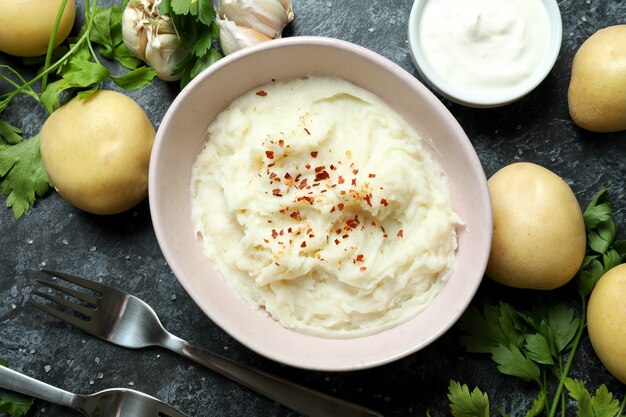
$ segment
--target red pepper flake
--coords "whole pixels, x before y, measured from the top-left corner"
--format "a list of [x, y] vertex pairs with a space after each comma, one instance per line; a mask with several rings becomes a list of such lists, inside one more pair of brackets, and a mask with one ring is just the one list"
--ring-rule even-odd
[[345, 195], [346, 193], [346, 191], [345, 190], [341, 190], [340, 193], [340, 195]]
[[276, 163], [270, 163], [269, 165], [268, 163], [268, 168], [270, 168], [276, 165], [274, 164]]
[[343, 237], [341, 238], [346, 239], [350, 236], [346, 234], [346, 235], [341, 236]]
[[380, 227], [383, 233], [386, 233], [385, 228], [382, 226]]
[[309, 135], [311, 135], [310, 131], [306, 128], [304, 128], [305, 132]]
[[279, 188], [276, 188], [272, 190], [272, 194], [275, 196], [281, 197], [282, 196], [281, 192]]
[[363, 272], [367, 269], [364, 265], [363, 267], [360, 268], [360, 271]]
[[311, 165], [307, 163], [305, 166], [306, 169], [310, 169], [311, 167]]
[[301, 248], [305, 248], [307, 245], [306, 246], [306, 241], [303, 241], [300, 246]]
[[337, 207], [341, 212], [344, 208], [344, 204], [343, 203], [339, 203], [337, 206]]
[[328, 191], [329, 190], [325, 189], [321, 191], [320, 192], [320, 193], [324, 193]]
[[274, 262], [275, 265], [279, 267], [280, 267], [280, 264], [278, 262]]
[[336, 208], [337, 207], [333, 206], [332, 207], [330, 211], [330, 213], [331, 213], [335, 212]]
[[364, 255], [362, 254], [358, 254], [355, 260], [357, 262], [363, 262], [364, 260]]
[[330, 178], [330, 176], [328, 172], [324, 170], [325, 171], [318, 172], [316, 173], [315, 180], [317, 182]]
[[388, 238], [388, 234], [384, 233], [386, 234], [383, 234], [383, 238]]
[[274, 172], [270, 172], [269, 174], [269, 178], [272, 179], [276, 177], [278, 175]]
[[336, 167], [335, 166], [331, 164], [330, 167], [330, 169], [334, 171], [335, 169], [336, 171]]
[[359, 221], [357, 217], [353, 218], [355, 219], [348, 219], [346, 222], [346, 226], [350, 229], [354, 229], [359, 225]]
[[301, 220], [301, 216], [299, 211], [296, 210], [290, 214], [290, 218], [291, 217], [296, 220], [299, 221]]
[[356, 178], [353, 178], [351, 182], [353, 186], [356, 186]]
[[274, 159], [274, 152], [270, 150], [266, 150], [268, 151], [265, 151], [266, 157], [269, 159]]
[[316, 151], [314, 151], [310, 153], [311, 157], [316, 158], [318, 154], [318, 152]]
[[307, 235], [310, 236], [308, 237], [312, 239], [316, 236], [315, 235], [311, 233], [312, 234]]
[[397, 233], [397, 237], [403, 238], [403, 231], [401, 228]]
[[376, 176], [376, 174], [371, 173], [367, 176], [370, 178], [375, 178]]
[[388, 201], [386, 199], [382, 198], [380, 201], [380, 205], [381, 204], [384, 206], [388, 206]]
[[282, 147], [284, 146], [284, 140], [282, 139], [281, 138], [278, 142], [279, 146]]
[[352, 171], [354, 175], [357, 175], [359, 171], [358, 169], [355, 169]]
[[339, 245], [340, 244], [340, 240], [339, 239], [335, 239], [334, 241], [336, 245]]
[[312, 197], [308, 196], [302, 196], [297, 198], [297, 201], [306, 201], [313, 205], [314, 201], [314, 199]]
[[278, 235], [278, 232], [274, 229], [273, 228], [271, 234], [273, 239], [276, 239]]
[[298, 187], [301, 190], [307, 186], [307, 178], [306, 178], [302, 180]]
[[372, 207], [371, 198], [371, 194], [368, 194], [364, 199], [369, 206]]
[[279, 233], [280, 236], [283, 236], [284, 235], [284, 231], [282, 228]]
[[267, 96], [267, 92], [263, 91], [265, 90], [261, 90], [255, 93], [257, 94], [255, 95], [263, 97]]
[[264, 238], [263, 240], [265, 243], [269, 243], [269, 240]]
[[341, 176], [338, 177], [338, 182], [339, 184], [343, 184], [345, 181], [343, 177]]
[[292, 233], [292, 229], [290, 226], [287, 230], [288, 233]]
[[292, 179], [292, 176], [287, 172], [286, 174], [285, 172], [284, 178], [290, 180], [288, 179]]

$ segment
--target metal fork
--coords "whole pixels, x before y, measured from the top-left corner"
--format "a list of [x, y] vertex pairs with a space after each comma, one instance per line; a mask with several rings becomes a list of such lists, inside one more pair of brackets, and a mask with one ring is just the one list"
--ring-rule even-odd
[[162, 325], [153, 309], [140, 299], [117, 289], [82, 278], [46, 269], [41, 270], [45, 273], [100, 294], [95, 296], [71, 289], [52, 281], [36, 280], [41, 284], [75, 298], [94, 307], [76, 303], [61, 297], [39, 291], [31, 291], [36, 295], [73, 311], [86, 318], [57, 309], [48, 304], [35, 301], [31, 298], [29, 302], [36, 307], [91, 334], [120, 346], [136, 349], [154, 346], [163, 347], [190, 359], [259, 393], [289, 408], [309, 417], [383, 417], [380, 413], [369, 409], [302, 386], [266, 372], [238, 363], [185, 341], [169, 333]]
[[88, 417], [187, 417], [186, 415], [159, 400], [148, 395], [134, 390], [124, 389], [109, 389], [89, 395], [83, 395], [71, 393], [37, 380], [0, 365], [0, 387], [51, 402], [77, 410]]

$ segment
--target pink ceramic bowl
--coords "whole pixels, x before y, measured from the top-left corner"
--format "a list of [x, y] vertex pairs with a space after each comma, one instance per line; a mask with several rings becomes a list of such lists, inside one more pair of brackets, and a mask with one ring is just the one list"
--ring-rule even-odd
[[[330, 371], [356, 370], [388, 363], [417, 351], [434, 341], [452, 326], [470, 303], [483, 277], [490, 249], [492, 226], [491, 209], [485, 175], [473, 147], [461, 127], [441, 102], [410, 74], [380, 55], [350, 43], [333, 39], [314, 37], [296, 37], [269, 42], [242, 50], [223, 59], [198, 76], [175, 99], [159, 127], [152, 153], [149, 178], [150, 207], [157, 239], [167, 261], [181, 284], [209, 318], [240, 342], [256, 352], [278, 362], [301, 368]], [[297, 333], [287, 329], [238, 297], [203, 254], [203, 248], [192, 227], [190, 208], [190, 170], [206, 139], [206, 130], [211, 121], [233, 100], [244, 93], [273, 79], [280, 80], [306, 76], [325, 75], [342, 77], [380, 96], [420, 132], [432, 140], [435, 156], [440, 162], [452, 185], [454, 208], [466, 224], [458, 236], [458, 255], [452, 276], [427, 309], [406, 323], [374, 335], [351, 339], [328, 339]]]

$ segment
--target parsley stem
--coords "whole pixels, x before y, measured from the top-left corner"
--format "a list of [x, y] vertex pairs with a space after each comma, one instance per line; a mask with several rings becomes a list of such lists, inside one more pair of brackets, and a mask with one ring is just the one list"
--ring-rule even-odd
[[[67, 0], [62, 0], [61, 4], [57, 13], [47, 50], [45, 59], [44, 70], [49, 67], [51, 60], [52, 54], [58, 31], [59, 26], [67, 4]], [[42, 92], [46, 89], [47, 85], [48, 77], [48, 73], [45, 73], [42, 78], [42, 82], [41, 87]]]
[[586, 324], [586, 313], [587, 299], [585, 296], [581, 296], [582, 303], [581, 306], [581, 317], [578, 329], [574, 339], [570, 353], [564, 369], [559, 378], [559, 384], [549, 412], [548, 417], [554, 417], [563, 391], [564, 384], [573, 362], [576, 351], [580, 343]]
[[[13, 74], [17, 79], [23, 83], [26, 83], [26, 80], [20, 75], [18, 71], [7, 65], [0, 65], [0, 69], [5, 69]], [[0, 78], [15, 88], [19, 88], [20, 86], [19, 84], [12, 80], [8, 77], [0, 74]], [[38, 99], [36, 92], [29, 86], [27, 93], [36, 99]], [[4, 97], [5, 95], [0, 96], [0, 97]]]

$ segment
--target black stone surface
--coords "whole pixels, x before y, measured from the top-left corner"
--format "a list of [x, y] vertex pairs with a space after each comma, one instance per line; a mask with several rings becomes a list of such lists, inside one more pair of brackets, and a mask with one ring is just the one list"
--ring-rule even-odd
[[[97, 279], [137, 295], [153, 306], [169, 329], [180, 336], [243, 363], [266, 370], [327, 393], [377, 409], [387, 416], [424, 416], [429, 409], [432, 416], [448, 415], [447, 387], [451, 378], [480, 388], [490, 394], [493, 416], [497, 406], [514, 416], [523, 416], [536, 393], [534, 386], [499, 374], [489, 357], [465, 353], [460, 347], [454, 329], [426, 349], [390, 364], [372, 369], [348, 373], [313, 372], [286, 367], [258, 356], [232, 339], [204, 316], [180, 286], [162, 256], [153, 231], [147, 200], [125, 214], [108, 217], [86, 214], [69, 205], [52, 192], [17, 222], [9, 209], [0, 209], [0, 355], [16, 370], [73, 392], [86, 393], [112, 387], [133, 387], [175, 405], [190, 416], [293, 416], [298, 415], [251, 391], [162, 349], [126, 350], [87, 335], [30, 307], [27, 301], [43, 266]], [[573, 55], [582, 42], [598, 29], [625, 21], [626, 2], [618, 0], [559, 0], [564, 26], [562, 48], [556, 66], [544, 82], [526, 98], [502, 108], [481, 111], [443, 101], [465, 129], [477, 151], [487, 176], [515, 160], [537, 162], [562, 176], [571, 186], [583, 207], [603, 185], [609, 185], [618, 227], [625, 227], [624, 156], [626, 152], [626, 132], [596, 135], [577, 128], [569, 118], [566, 99]], [[293, 0], [296, 19], [286, 31], [285, 36], [314, 35], [342, 38], [378, 52], [419, 78], [412, 62], [406, 32], [412, 0]], [[621, 399], [625, 388], [602, 367], [585, 335], [571, 373], [593, 389], [603, 383]], [[152, 86], [127, 93], [143, 107], [157, 127], [178, 90], [177, 85], [156, 81]], [[17, 98], [1, 117], [23, 128], [26, 137], [39, 132], [46, 112], [29, 98]], [[524, 307], [537, 298], [537, 292], [507, 289], [485, 279], [476, 297], [477, 305], [502, 300]], [[37, 400], [30, 416], [74, 416], [76, 412]], [[568, 287], [555, 293], [577, 306], [575, 291]], [[20, 61], [0, 54], [0, 62], [23, 68]], [[103, 7], [112, 4], [112, 0], [102, 0]], [[575, 415], [570, 401], [568, 415]]]

